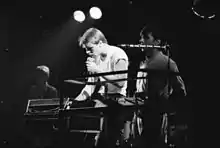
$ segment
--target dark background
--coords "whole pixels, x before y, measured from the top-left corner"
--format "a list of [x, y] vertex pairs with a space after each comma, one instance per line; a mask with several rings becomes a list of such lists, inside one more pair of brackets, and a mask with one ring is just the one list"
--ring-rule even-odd
[[[205, 5], [212, 10], [216, 10], [216, 17], [212, 20], [201, 19], [191, 12], [192, 0], [186, 0], [179, 1], [175, 0], [163, 1], [165, 0], [133, 0], [132, 4], [127, 0], [83, 0], [77, 1], [59, 0], [55, 1], [49, 0], [35, 0], [31, 1], [25, 0], [17, 2], [12, 2], [7, 4], [1, 5], [1, 17], [0, 26], [1, 30], [0, 41], [0, 45], [1, 51], [0, 56], [2, 69], [1, 74], [2, 82], [0, 112], [1, 117], [0, 134], [0, 142], [15, 143], [22, 140], [23, 115], [28, 98], [26, 96], [32, 77], [33, 70], [37, 65], [42, 64], [49, 66], [51, 73], [51, 77], [49, 82], [59, 90], [65, 88], [66, 95], [75, 97], [83, 86], [77, 85], [69, 85], [61, 83], [65, 78], [73, 79], [83, 74], [85, 69], [83, 64], [85, 57], [83, 50], [77, 46], [77, 37], [83, 33], [89, 27], [94, 26], [100, 29], [106, 36], [109, 43], [115, 45], [125, 43], [138, 43], [139, 37], [139, 32], [146, 23], [156, 20], [162, 25], [166, 33], [164, 33], [168, 42], [172, 45], [171, 54], [172, 59], [177, 63], [188, 92], [188, 108], [191, 115], [190, 122], [194, 124], [194, 119], [195, 109], [194, 104], [200, 108], [212, 107], [207, 105], [207, 92], [214, 90], [216, 71], [218, 66], [217, 57], [220, 29], [220, 15], [217, 9], [218, 5], [211, 1], [212, 6]], [[101, 19], [96, 21], [89, 20], [81, 24], [75, 22], [72, 18], [73, 11], [77, 9], [82, 9], [88, 16], [88, 11], [91, 6], [99, 6], [103, 14]], [[135, 63], [141, 54], [137, 49], [127, 49], [126, 51], [130, 59], [131, 64], [130, 68], [135, 70]], [[134, 91], [133, 83], [129, 83], [129, 91]], [[206, 106], [201, 105], [206, 104]]]

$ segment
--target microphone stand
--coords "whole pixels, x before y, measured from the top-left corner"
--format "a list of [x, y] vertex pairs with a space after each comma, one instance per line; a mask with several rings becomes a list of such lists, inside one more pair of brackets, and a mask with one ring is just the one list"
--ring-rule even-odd
[[168, 78], [168, 82], [167, 80], [168, 84], [168, 99], [170, 96], [170, 92], [171, 86], [170, 82], [171, 84], [170, 80], [171, 82], [170, 78], [171, 80], [170, 69], [170, 59], [171, 61], [170, 55], [170, 51], [169, 46], [165, 46], [166, 48], [165, 49], [167, 53], [168, 59], [167, 63], [168, 65], [167, 64]]
[[[167, 93], [168, 97], [166, 101], [167, 101], [169, 105], [169, 103], [170, 99], [169, 101], [170, 95], [171, 85], [171, 81], [170, 66], [170, 59], [171, 61], [170, 54], [170, 50], [169, 46], [164, 46], [166, 47], [165, 49], [167, 53], [168, 58], [167, 65], [167, 69], [168, 73], [167, 82], [168, 91]], [[165, 117], [163, 118], [168, 118], [163, 121], [168, 122], [164, 124], [168, 127], [163, 127], [165, 128], [164, 131], [164, 135], [165, 133], [164, 137], [164, 141], [167, 145], [168, 143], [168, 136], [169, 132], [168, 134], [169, 129], [168, 124], [169, 121], [168, 120], [169, 114], [168, 116], [169, 112], [169, 111], [166, 110], [163, 116]], [[165, 108], [167, 108], [166, 106]]]
[[59, 96], [59, 111], [58, 124], [59, 128], [58, 126], [58, 131], [61, 136], [60, 135], [59, 140], [62, 144], [64, 141], [63, 137], [65, 137], [63, 136], [67, 133], [69, 126], [68, 128], [68, 124], [69, 120], [68, 122], [65, 117], [66, 117], [65, 114], [63, 106], [64, 102], [63, 104], [64, 100], [63, 88], [63, 84], [64, 83], [60, 82], [60, 87], [61, 85]]
[[[105, 116], [105, 112], [101, 112], [101, 125], [102, 123], [101, 128], [102, 126], [101, 132], [104, 132], [105, 137], [108, 137], [108, 127], [107, 129], [108, 123], [108, 119], [106, 115]], [[106, 83], [104, 83], [104, 100], [105, 102], [108, 98], [108, 84]], [[107, 109], [107, 113], [109, 111], [108, 107]]]
[[[137, 135], [136, 130], [138, 130], [137, 127], [138, 129], [138, 124], [137, 117], [138, 119], [139, 106], [138, 101], [136, 96], [134, 97], [135, 101], [135, 107], [134, 116], [132, 122], [132, 128], [133, 138], [132, 139], [133, 143], [132, 141], [131, 146], [132, 148], [134, 144], [135, 146], [135, 141], [137, 140], [134, 140], [138, 137], [136, 137]], [[130, 136], [132, 136], [131, 134]]]

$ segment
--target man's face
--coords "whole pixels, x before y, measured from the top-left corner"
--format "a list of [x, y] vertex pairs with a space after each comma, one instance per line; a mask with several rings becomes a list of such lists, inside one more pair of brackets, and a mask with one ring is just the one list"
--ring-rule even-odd
[[140, 40], [139, 40], [141, 44], [146, 45], [155, 45], [155, 42], [154, 38], [150, 32], [147, 36], [148, 37], [143, 38], [145, 37], [141, 34], [140, 36]]
[[39, 85], [43, 85], [47, 82], [48, 78], [46, 74], [43, 72], [37, 72], [36, 83]]
[[[150, 33], [145, 37], [141, 34], [140, 33], [140, 38], [139, 42], [143, 45], [151, 45], [156, 46], [160, 44], [160, 40], [155, 40], [153, 36], [152, 37], [152, 33]], [[154, 50], [154, 48], [150, 48], [146, 47], [144, 48], [147, 53], [149, 53]]]
[[86, 44], [85, 47], [86, 54], [91, 57], [96, 57], [101, 54], [102, 50], [102, 47], [100, 43], [99, 44], [95, 44], [90, 42]]

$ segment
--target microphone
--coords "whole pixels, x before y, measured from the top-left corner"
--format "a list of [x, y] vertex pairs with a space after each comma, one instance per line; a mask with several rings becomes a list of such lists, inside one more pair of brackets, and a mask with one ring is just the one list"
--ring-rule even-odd
[[170, 45], [161, 46], [155, 45], [149, 45], [135, 44], [120, 44], [117, 46], [121, 47], [132, 48], [147, 48], [145, 47], [150, 48], [160, 48], [165, 49], [168, 48], [166, 47]]
[[[95, 63], [96, 62], [95, 58], [91, 57], [87, 57], [87, 60], [86, 61], [90, 62], [94, 62]], [[87, 70], [87, 74], [89, 74], [89, 75], [94, 73], [92, 72]]]
[[85, 61], [94, 62], [95, 62], [95, 58], [91, 57], [87, 57], [87, 60]]

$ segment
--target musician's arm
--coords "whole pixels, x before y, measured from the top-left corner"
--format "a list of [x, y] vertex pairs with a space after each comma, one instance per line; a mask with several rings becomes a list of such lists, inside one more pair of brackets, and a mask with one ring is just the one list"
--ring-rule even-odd
[[[186, 90], [184, 82], [180, 76], [175, 76], [171, 78], [171, 83], [173, 90], [173, 96], [186, 96], [187, 92], [186, 94]], [[179, 72], [177, 65], [175, 63], [172, 65], [171, 66], [172, 71], [177, 72]]]
[[50, 86], [51, 90], [50, 91], [50, 97], [53, 98], [57, 98], [58, 96], [58, 92], [56, 88], [52, 86]]
[[[80, 94], [74, 99], [77, 101], [83, 101], [89, 98], [93, 93], [95, 89], [95, 85], [86, 85], [82, 90]], [[93, 79], [95, 78], [90, 78], [89, 77], [88, 82], [93, 82]]]

